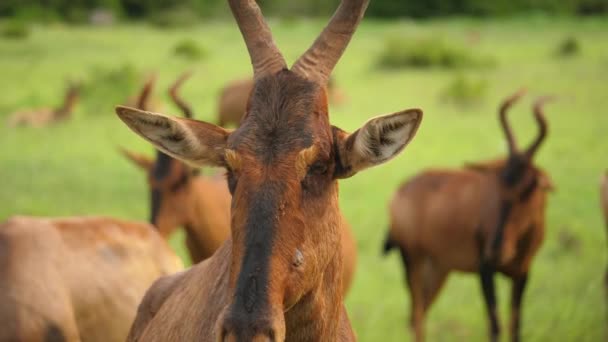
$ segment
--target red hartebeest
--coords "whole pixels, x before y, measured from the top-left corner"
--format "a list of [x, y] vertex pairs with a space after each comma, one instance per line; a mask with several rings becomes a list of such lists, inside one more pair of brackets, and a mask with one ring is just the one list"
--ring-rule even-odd
[[[230, 195], [224, 177], [209, 177], [201, 175], [196, 169], [159, 151], [155, 160], [139, 154], [124, 150], [125, 156], [148, 173], [151, 203], [151, 223], [159, 228], [161, 235], [167, 237], [181, 225], [186, 229], [186, 243], [193, 263], [197, 263], [211, 256], [230, 235]], [[343, 282], [344, 294], [350, 287], [356, 267], [356, 243], [349, 226], [345, 222], [344, 227], [341, 231], [344, 261]], [[170, 87], [169, 94], [173, 101], [180, 109], [186, 118], [193, 118], [193, 112], [190, 105], [180, 97], [178, 92], [181, 85], [191, 74], [186, 72]], [[147, 103], [153, 83], [147, 82], [137, 100], [138, 108], [147, 110]]]
[[[246, 111], [247, 102], [254, 85], [254, 79], [249, 78], [247, 79], [241, 79], [232, 81], [221, 90], [218, 105], [218, 124], [224, 127], [230, 125], [238, 126], [242, 118]], [[330, 103], [339, 104], [343, 102], [345, 97], [341, 90], [337, 88], [334, 78], [330, 77], [327, 83], [327, 89]]]
[[[158, 228], [160, 233], [166, 238], [179, 227], [184, 227], [186, 232], [186, 244], [193, 263], [197, 263], [211, 256], [230, 235], [230, 195], [224, 177], [211, 177], [200, 175], [197, 169], [191, 167], [182, 162], [175, 159], [158, 150], [155, 161], [148, 157], [123, 150], [125, 156], [145, 171], [148, 175], [148, 182], [150, 190], [150, 222]], [[191, 74], [186, 72], [170, 87], [169, 93], [173, 101], [181, 110], [187, 118], [193, 118], [192, 108], [178, 95], [178, 89]], [[148, 103], [153, 86], [153, 82], [146, 82], [137, 101], [138, 109], [149, 110]]]
[[101, 217], [48, 218], [14, 217], [0, 224], [0, 342], [62, 341], [120, 342], [125, 340], [137, 311], [137, 307], [150, 285], [158, 278], [182, 270], [181, 262], [151, 225]]
[[68, 120], [70, 117], [75, 106], [79, 99], [80, 85], [71, 82], [66, 89], [62, 105], [57, 108], [42, 108], [18, 111], [10, 115], [9, 114], [8, 125], [12, 127], [22, 126], [41, 127]]
[[255, 0], [230, 0], [229, 4], [246, 43], [253, 66], [255, 83], [241, 126], [233, 131], [199, 121], [171, 117], [124, 107], [117, 107], [118, 116], [133, 130], [166, 153], [195, 165], [213, 165], [226, 168], [229, 188], [232, 195], [231, 210], [231, 238], [210, 258], [179, 275], [162, 278], [146, 293], [128, 341], [351, 341], [355, 339], [343, 304], [341, 236], [343, 220], [338, 205], [338, 179], [347, 178], [364, 169], [387, 161], [401, 152], [414, 135], [421, 121], [422, 111], [412, 109], [372, 119], [354, 133], [349, 134], [329, 124], [326, 89], [327, 79], [351, 38], [368, 4], [366, 0], [343, 0], [330, 22], [307, 52], [289, 70], [274, 42]]
[[523, 151], [518, 149], [506, 117], [509, 108], [524, 92], [519, 92], [505, 101], [500, 110], [500, 120], [508, 142], [509, 154], [505, 159], [470, 165], [461, 170], [438, 169], [425, 171], [403, 184], [395, 194], [390, 204], [390, 230], [384, 247], [385, 253], [395, 246], [400, 250], [406, 273], [411, 299], [411, 323], [417, 342], [424, 339], [423, 325], [425, 316], [445, 281], [450, 271], [479, 272], [484, 296], [488, 311], [492, 341], [498, 340], [499, 332], [493, 276], [496, 270], [508, 276], [513, 280], [511, 310], [511, 334], [514, 341], [519, 340], [521, 302], [532, 259], [543, 242], [547, 191], [551, 186], [547, 174], [533, 164], [533, 157], [546, 136], [547, 125], [541, 109], [544, 99], [539, 100], [535, 105], [535, 117], [541, 131], [530, 147]]

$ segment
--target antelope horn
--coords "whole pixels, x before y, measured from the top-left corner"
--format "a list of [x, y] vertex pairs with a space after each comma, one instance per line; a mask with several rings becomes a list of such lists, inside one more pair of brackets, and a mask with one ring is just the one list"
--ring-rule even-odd
[[257, 4], [254, 0], [228, 0], [229, 4], [234, 17], [238, 25], [248, 50], [253, 68], [255, 78], [257, 79], [266, 75], [275, 73], [286, 68], [286, 64], [282, 55], [274, 43], [270, 29], [264, 19], [261, 11]]
[[505, 134], [507, 141], [509, 151], [509, 155], [513, 155], [517, 150], [517, 145], [511, 128], [507, 120], [507, 113], [514, 103], [526, 93], [526, 89], [521, 89], [514, 94], [513, 94], [503, 101], [499, 109], [499, 114], [500, 122]]
[[169, 94], [174, 103], [178, 106], [183, 113], [186, 118], [193, 118], [193, 111], [191, 107], [184, 99], [179, 96], [178, 92], [183, 83], [192, 75], [193, 71], [187, 71], [182, 74], [173, 84], [169, 89]]
[[553, 97], [549, 96], [545, 96], [537, 99], [533, 107], [534, 111], [534, 115], [539, 128], [539, 132], [537, 137], [534, 141], [528, 148], [525, 153], [525, 154], [528, 159], [532, 159], [532, 158], [544, 140], [547, 134], [548, 128], [547, 122], [544, 113], [543, 108], [544, 104], [554, 99]]
[[352, 37], [368, 6], [369, 0], [342, 0], [339, 6], [328, 24], [321, 33], [313, 44], [294, 64], [291, 70], [303, 77], [317, 82], [320, 84], [325, 84], [338, 61], [341, 57]]
[[143, 110], [148, 110], [148, 104], [151, 92], [153, 87], [156, 80], [156, 76], [152, 74], [149, 78], [145, 83], [141, 90], [140, 94], [137, 100], [137, 108]]

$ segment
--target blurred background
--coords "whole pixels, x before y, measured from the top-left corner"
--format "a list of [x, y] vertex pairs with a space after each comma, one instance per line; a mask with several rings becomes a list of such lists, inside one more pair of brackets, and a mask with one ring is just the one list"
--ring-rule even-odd
[[[545, 242], [534, 261], [523, 309], [523, 339], [530, 341], [606, 341], [606, 312], [602, 281], [607, 258], [606, 231], [599, 206], [598, 179], [607, 169], [608, 93], [608, 0], [372, 0], [364, 20], [333, 75], [339, 96], [330, 109], [332, 123], [346, 130], [354, 130], [370, 117], [412, 107], [422, 108], [426, 114], [418, 134], [404, 154], [387, 164], [341, 182], [341, 207], [356, 236], [359, 254], [356, 278], [345, 303], [360, 341], [410, 341], [409, 327], [410, 304], [399, 254], [381, 257], [381, 247], [388, 227], [387, 204], [398, 185], [416, 173], [431, 167], [459, 167], [468, 161], [482, 161], [506, 155], [506, 143], [497, 121], [497, 109], [502, 99], [524, 86], [530, 94], [512, 110], [511, 121], [521, 146], [528, 143], [537, 133], [530, 106], [536, 96], [555, 95], [558, 99], [545, 107], [550, 132], [535, 161], [551, 175], [557, 190], [549, 196]], [[54, 216], [83, 215], [105, 215], [146, 221], [149, 215], [146, 176], [120, 155], [119, 146], [153, 156], [153, 149], [118, 120], [112, 108], [136, 94], [145, 79], [154, 73], [159, 79], [154, 95], [158, 111], [179, 115], [167, 96], [167, 86], [185, 70], [194, 70], [194, 75], [183, 87], [182, 96], [193, 105], [196, 118], [216, 123], [219, 92], [230, 80], [251, 77], [250, 59], [224, 0], [1, 0], [0, 5], [0, 163], [0, 220], [16, 214]], [[485, 309], [477, 276], [453, 273], [427, 317], [427, 336], [430, 341], [482, 341], [487, 339]], [[279, 46], [290, 64], [311, 44], [337, 6], [338, 1], [313, 0], [305, 1], [259, 0]], [[77, 83], [81, 93], [68, 120], [46, 127], [10, 127], [11, 114], [22, 110], [61, 107], [69, 84]], [[508, 332], [509, 283], [499, 277], [498, 301], [504, 333]], [[181, 232], [170, 240], [175, 249], [188, 262]]]

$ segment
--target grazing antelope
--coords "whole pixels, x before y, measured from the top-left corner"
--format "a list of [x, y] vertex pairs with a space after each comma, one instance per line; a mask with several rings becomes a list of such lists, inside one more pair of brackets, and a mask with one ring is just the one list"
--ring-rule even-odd
[[[230, 125], [238, 126], [242, 118], [246, 111], [247, 102], [254, 87], [254, 79], [238, 79], [231, 82], [221, 90], [218, 106], [218, 124], [224, 127]], [[332, 103], [339, 104], [345, 101], [345, 97], [342, 91], [336, 87], [334, 78], [330, 77], [327, 83], [328, 94]]]
[[82, 341], [117, 342], [125, 340], [137, 311], [137, 307], [146, 291], [157, 278], [179, 271], [182, 267], [179, 259], [150, 225], [100, 217], [49, 218], [13, 217], [0, 225], [0, 342], [63, 341], [69, 342]]
[[[155, 160], [129, 151], [122, 150], [126, 157], [148, 173], [151, 203], [151, 223], [159, 228], [160, 234], [167, 238], [178, 227], [184, 227], [186, 231], [186, 243], [193, 263], [197, 263], [211, 256], [230, 235], [230, 194], [224, 177], [204, 177], [194, 168], [159, 151]], [[352, 282], [356, 266], [356, 242], [349, 226], [344, 222], [344, 227], [341, 231], [342, 250], [344, 259], [343, 282], [344, 294], [348, 291]], [[193, 112], [190, 105], [180, 97], [178, 91], [181, 85], [191, 74], [187, 73], [182, 76], [171, 86], [169, 93], [174, 103], [179, 107], [186, 118], [193, 118]], [[146, 109], [152, 83], [146, 83], [137, 102], [140, 109]], [[161, 173], [157, 170], [168, 170]]]
[[425, 316], [445, 281], [450, 271], [479, 272], [488, 313], [492, 340], [498, 340], [499, 328], [496, 307], [494, 276], [496, 270], [512, 278], [511, 327], [512, 341], [519, 341], [521, 302], [532, 260], [544, 238], [546, 195], [551, 186], [547, 173], [533, 164], [533, 158], [547, 134], [547, 124], [542, 111], [543, 99], [538, 100], [534, 107], [535, 118], [539, 126], [539, 133], [535, 141], [525, 150], [518, 149], [506, 117], [508, 109], [524, 92], [520, 92], [507, 99], [502, 105], [500, 111], [500, 120], [507, 139], [509, 153], [507, 158], [469, 165], [461, 170], [437, 169], [425, 171], [403, 184], [395, 194], [390, 204], [390, 229], [384, 248], [385, 253], [394, 247], [399, 249], [406, 271], [411, 300], [411, 324], [417, 341], [424, 340], [423, 326]]
[[74, 83], [70, 83], [67, 87], [62, 105], [58, 108], [40, 108], [32, 110], [17, 111], [9, 116], [8, 125], [11, 127], [23, 126], [38, 127], [42, 127], [68, 120], [70, 117], [79, 98], [79, 90], [80, 86]]
[[351, 135], [330, 124], [325, 83], [351, 38], [368, 4], [365, 0], [343, 0], [329, 23], [308, 51], [289, 70], [270, 33], [255, 0], [230, 0], [229, 4], [247, 46], [253, 67], [255, 82], [241, 126], [232, 132], [208, 123], [147, 112], [120, 106], [116, 109], [118, 115], [130, 128], [167, 154], [195, 165], [212, 165], [226, 168], [231, 199], [231, 238], [210, 258], [181, 274], [162, 278], [153, 285], [142, 302], [128, 341], [351, 341], [355, 339], [343, 303], [341, 237], [343, 219], [338, 206], [338, 179], [347, 178], [364, 169], [387, 161], [401, 152], [417, 131], [422, 115], [420, 109], [411, 109], [372, 119]]

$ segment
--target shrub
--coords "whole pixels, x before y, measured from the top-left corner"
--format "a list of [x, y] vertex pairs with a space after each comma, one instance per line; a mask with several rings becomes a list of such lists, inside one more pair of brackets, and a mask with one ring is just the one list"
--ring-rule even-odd
[[121, 65], [113, 67], [97, 66], [92, 67], [87, 74], [89, 77], [83, 82], [82, 91], [82, 98], [83, 106], [87, 113], [105, 113], [112, 110], [114, 105], [124, 103], [127, 97], [136, 93], [137, 87], [141, 85], [141, 78], [136, 68], [130, 64], [126, 63]]
[[571, 36], [564, 39], [560, 42], [555, 51], [555, 55], [559, 57], [571, 57], [580, 54], [581, 50], [581, 46], [577, 38]]
[[197, 42], [191, 39], [185, 39], [178, 42], [174, 47], [173, 51], [174, 55], [190, 60], [197, 60], [202, 58], [206, 56], [206, 50], [200, 46]]
[[11, 21], [2, 26], [0, 30], [0, 35], [7, 39], [22, 40], [27, 38], [30, 34], [30, 30], [29, 26], [24, 23], [20, 21]]
[[473, 55], [466, 49], [437, 38], [410, 39], [402, 37], [389, 37], [385, 42], [384, 48], [378, 59], [378, 65], [383, 68], [400, 68], [404, 67], [419, 68], [425, 68], [436, 67], [452, 69], [457, 68], [476, 67], [489, 66], [493, 65], [493, 60], [487, 57], [477, 57]]
[[177, 28], [191, 27], [198, 23], [200, 19], [196, 12], [190, 9], [183, 7], [179, 8], [175, 8], [156, 12], [150, 16], [149, 22], [158, 28], [166, 29]]
[[460, 106], [467, 107], [477, 105], [483, 101], [487, 93], [488, 83], [485, 79], [476, 79], [460, 74], [447, 84], [447, 86], [440, 92], [440, 101], [453, 104]]

